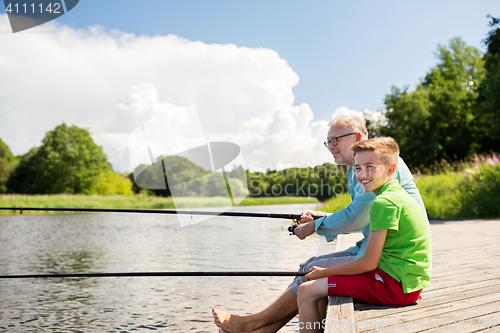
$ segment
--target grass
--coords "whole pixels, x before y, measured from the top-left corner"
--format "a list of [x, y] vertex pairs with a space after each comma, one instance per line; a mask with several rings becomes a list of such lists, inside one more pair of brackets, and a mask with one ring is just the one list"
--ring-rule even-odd
[[416, 184], [419, 190], [426, 208], [429, 219], [450, 219], [458, 217], [462, 205], [460, 197], [460, 189], [465, 177], [464, 173], [460, 172], [446, 172], [442, 174], [428, 175], [420, 177], [416, 180]]
[[[176, 206], [170, 196], [166, 198], [142, 195], [129, 196], [121, 195], [101, 196], [103, 195], [69, 195], [65, 194], [53, 195], [28, 195], [10, 194], [8, 195], [0, 195], [0, 207], [26, 207], [49, 208], [90, 208], [125, 209], [164, 209], [187, 208], [216, 207], [227, 206], [227, 199], [222, 197], [208, 198], [200, 198], [188, 197], [176, 199]], [[300, 203], [317, 203], [317, 199], [310, 197], [271, 197], [255, 198], [247, 197], [237, 206], [266, 205], [291, 204]], [[20, 212], [6, 211], [0, 211], [0, 215], [8, 215], [17, 214]], [[22, 214], [45, 214], [54, 212], [44, 212], [26, 211]]]
[[[452, 163], [441, 163], [442, 169], [433, 174], [422, 175], [418, 173], [414, 178], [425, 205], [429, 219], [491, 218], [500, 218], [500, 160], [494, 155], [490, 157], [477, 157], [472, 161], [467, 161]], [[347, 193], [327, 200], [319, 209], [326, 212], [335, 212], [347, 206], [351, 200]]]
[[331, 213], [338, 211], [346, 207], [350, 204], [351, 200], [351, 196], [347, 193], [345, 193], [332, 198], [331, 198], [319, 207], [319, 210], [326, 212]]

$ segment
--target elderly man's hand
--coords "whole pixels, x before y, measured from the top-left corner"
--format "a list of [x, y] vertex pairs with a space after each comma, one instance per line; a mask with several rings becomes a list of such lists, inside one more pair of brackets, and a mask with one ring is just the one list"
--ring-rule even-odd
[[301, 213], [301, 217], [299, 221], [300, 224], [308, 223], [315, 220], [312, 217], [313, 215], [318, 216], [325, 216], [327, 215], [323, 212], [306, 209]]
[[296, 227], [294, 231], [294, 233], [298, 238], [302, 240], [311, 235], [315, 232], [315, 223], [304, 223], [306, 224], [301, 224]]
[[309, 223], [314, 221], [312, 215], [321, 216], [325, 216], [327, 215], [323, 212], [306, 209], [301, 213], [301, 217], [299, 221], [300, 224], [295, 228], [294, 233], [298, 238], [302, 240], [311, 235], [315, 232], [315, 223]]

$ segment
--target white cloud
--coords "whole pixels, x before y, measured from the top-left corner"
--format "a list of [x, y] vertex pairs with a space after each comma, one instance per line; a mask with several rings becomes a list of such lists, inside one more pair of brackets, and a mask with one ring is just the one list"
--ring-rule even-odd
[[[116, 31], [105, 31], [97, 26], [78, 31], [63, 25], [52, 24], [49, 28], [56, 33], [36, 34], [0, 34], [0, 136], [11, 148], [15, 154], [25, 154], [33, 145], [38, 145], [47, 131], [64, 122], [89, 129], [94, 140], [103, 147], [116, 170], [131, 170], [128, 160], [127, 135], [140, 124], [160, 114], [171, 114], [172, 134], [184, 106], [195, 105], [208, 140], [233, 142], [241, 146], [246, 166], [252, 170], [293, 166], [312, 166], [333, 160], [323, 145], [327, 129], [327, 121], [316, 121], [308, 104], [294, 105], [293, 87], [298, 84], [299, 78], [284, 59], [271, 49], [239, 47], [232, 44], [224, 45], [190, 41], [177, 36], [137, 36]], [[10, 30], [6, 15], [0, 15], [0, 30]]]
[[347, 107], [340, 107], [334, 111], [331, 118], [339, 116], [350, 115], [354, 115], [364, 120], [365, 119], [363, 111], [360, 111], [352, 110]]

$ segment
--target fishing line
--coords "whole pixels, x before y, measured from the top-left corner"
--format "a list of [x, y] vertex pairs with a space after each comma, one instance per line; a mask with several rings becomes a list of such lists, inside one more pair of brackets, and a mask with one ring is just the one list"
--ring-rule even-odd
[[0, 279], [14, 279], [37, 278], [72, 278], [95, 277], [178, 277], [201, 276], [304, 276], [309, 272], [268, 271], [227, 271], [225, 272], [133, 272], [111, 273], [75, 273], [53, 274], [33, 274], [11, 275], [0, 275]]

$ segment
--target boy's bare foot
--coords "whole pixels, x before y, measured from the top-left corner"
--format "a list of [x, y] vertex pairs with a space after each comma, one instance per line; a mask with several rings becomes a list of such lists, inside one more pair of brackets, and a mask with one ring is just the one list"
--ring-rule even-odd
[[214, 319], [215, 324], [219, 327], [219, 333], [233, 333], [242, 332], [244, 328], [239, 316], [229, 314], [219, 310], [214, 309], [213, 307], [212, 312]]

